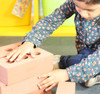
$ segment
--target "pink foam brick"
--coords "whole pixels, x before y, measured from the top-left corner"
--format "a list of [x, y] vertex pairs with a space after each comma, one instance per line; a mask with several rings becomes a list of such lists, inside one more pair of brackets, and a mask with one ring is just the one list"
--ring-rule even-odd
[[44, 89], [42, 89], [40, 90], [37, 86], [37, 84], [42, 80], [37, 78], [37, 77], [33, 77], [29, 79], [23, 81], [9, 86], [5, 86], [1, 81], [0, 84], [0, 94], [51, 94], [51, 91], [47, 92], [44, 92]]
[[19, 62], [9, 63], [5, 57], [5, 55], [11, 51], [15, 48], [19, 46], [20, 44], [21, 43], [17, 43], [13, 44], [1, 47], [0, 48], [1, 53], [0, 54], [1, 54], [0, 57], [3, 57], [1, 58], [0, 59], [0, 81], [6, 85], [9, 85], [14, 84], [19, 82], [30, 78], [31, 77], [37, 76], [48, 72], [52, 70], [53, 66], [53, 54], [51, 54], [51, 53], [44, 50], [40, 48], [36, 48], [35, 51], [38, 53], [35, 58], [31, 58], [29, 54], [28, 57], [29, 58], [25, 58], [23, 59]]
[[73, 82], [60, 82], [58, 85], [57, 91], [56, 94], [75, 94], [75, 83]]
[[5, 55], [11, 51], [15, 48], [18, 47], [21, 43], [22, 42], [17, 42], [19, 43], [12, 44], [5, 46], [0, 47], [0, 58], [5, 56]]

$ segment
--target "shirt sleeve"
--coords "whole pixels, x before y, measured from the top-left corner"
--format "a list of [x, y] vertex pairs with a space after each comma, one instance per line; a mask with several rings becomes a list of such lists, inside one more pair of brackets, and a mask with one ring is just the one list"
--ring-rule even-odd
[[36, 46], [36, 47], [41, 45], [41, 42], [50, 36], [53, 32], [55, 30], [61, 25], [62, 25], [63, 22], [68, 18], [73, 15], [75, 11], [73, 1], [71, 0], [67, 0], [64, 4], [59, 7], [61, 8], [58, 8], [52, 13], [48, 16], [45, 17], [36, 23], [36, 24], [32, 29], [32, 31], [31, 31], [24, 37], [23, 42], [25, 41], [29, 41], [33, 42]]
[[98, 50], [97, 50], [92, 54], [91, 54], [86, 58], [82, 59], [80, 63], [78, 64], [74, 64], [76, 65], [71, 66], [68, 68], [67, 69], [68, 75], [69, 73], [70, 80], [76, 82], [81, 82], [79, 83], [84, 82], [85, 82], [91, 78], [93, 77], [100, 72], [100, 45], [98, 48]]

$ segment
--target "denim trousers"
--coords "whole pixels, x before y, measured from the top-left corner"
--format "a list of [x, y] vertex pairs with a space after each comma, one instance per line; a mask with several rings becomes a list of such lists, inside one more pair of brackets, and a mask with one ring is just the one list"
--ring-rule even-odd
[[[92, 50], [92, 49], [86, 48], [80, 51], [77, 55], [68, 55], [68, 56], [62, 56], [60, 57], [59, 67], [60, 69], [65, 69], [70, 66], [74, 65], [74, 64], [77, 64], [80, 63], [83, 58], [86, 58], [89, 55], [92, 54], [95, 50]], [[100, 73], [98, 74], [97, 75], [100, 75]], [[96, 76], [96, 75], [95, 76]]]

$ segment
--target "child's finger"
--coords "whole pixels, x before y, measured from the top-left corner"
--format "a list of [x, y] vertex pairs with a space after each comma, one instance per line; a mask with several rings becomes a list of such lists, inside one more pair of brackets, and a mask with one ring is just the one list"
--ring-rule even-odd
[[41, 85], [40, 83], [41, 88], [45, 88], [49, 87], [53, 84], [55, 83], [55, 82], [51, 80], [52, 81], [50, 81], [46, 83]]
[[47, 78], [48, 76], [48, 74], [44, 74], [40, 76], [38, 76], [39, 79], [43, 78]]
[[51, 80], [52, 82], [52, 77], [50, 77], [46, 79], [41, 82], [40, 83], [41, 86], [45, 85], [45, 84], [50, 82]]
[[12, 55], [17, 51], [15, 50], [14, 50], [8, 54], [7, 53], [7, 57], [5, 58], [9, 59], [13, 56]]
[[27, 53], [20, 53], [16, 60], [17, 62], [21, 60], [26, 54]]
[[49, 87], [45, 89], [46, 92], [50, 90], [56, 86], [58, 84], [56, 83], [53, 84]]
[[20, 53], [18, 50], [17, 52], [13, 54], [9, 61], [12, 62], [17, 58]]
[[33, 51], [29, 52], [31, 53], [31, 57], [34, 58], [35, 56], [35, 52]]
[[35, 56], [32, 52], [31, 54], [31, 58], [35, 58]]
[[38, 76], [39, 79], [43, 78], [47, 78], [53, 74], [50, 72], [49, 73], [41, 75], [42, 76]]
[[54, 83], [54, 82], [52, 77], [50, 77], [46, 79], [39, 83], [38, 86], [40, 86], [40, 89], [43, 88], [47, 87]]

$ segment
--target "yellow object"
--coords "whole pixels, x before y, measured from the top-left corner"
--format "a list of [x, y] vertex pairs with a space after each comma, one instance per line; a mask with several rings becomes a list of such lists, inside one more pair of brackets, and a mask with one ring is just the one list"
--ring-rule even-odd
[[24, 17], [22, 18], [20, 18], [12, 14], [12, 11], [16, 2], [16, 0], [0, 0], [0, 36], [25, 36], [26, 34], [26, 32], [28, 32], [32, 29], [31, 24], [31, 8], [32, 2], [31, 2], [29, 7]]
[[31, 32], [32, 26], [20, 26], [16, 27], [12, 26], [14, 27], [0, 27], [0, 36], [25, 36], [30, 30]]
[[39, 0], [34, 0], [34, 26], [39, 20]]
[[76, 31], [74, 26], [61, 26], [56, 30], [55, 30], [53, 34], [50, 36], [57, 37], [67, 37], [65, 36], [69, 37], [73, 37], [76, 36]]
[[[31, 8], [32, 2], [31, 2], [29, 7], [24, 17], [22, 18], [20, 18], [12, 14], [12, 11], [16, 2], [16, 0], [0, 0], [0, 36], [25, 36], [26, 34], [27, 33], [31, 31], [32, 30], [31, 21]], [[73, 26], [61, 26], [56, 30], [55, 30], [53, 34], [50, 36], [63, 36], [61, 37], [66, 36], [74, 36], [76, 35], [75, 31], [75, 27]], [[39, 20], [39, 0], [34, 0], [34, 26]]]

